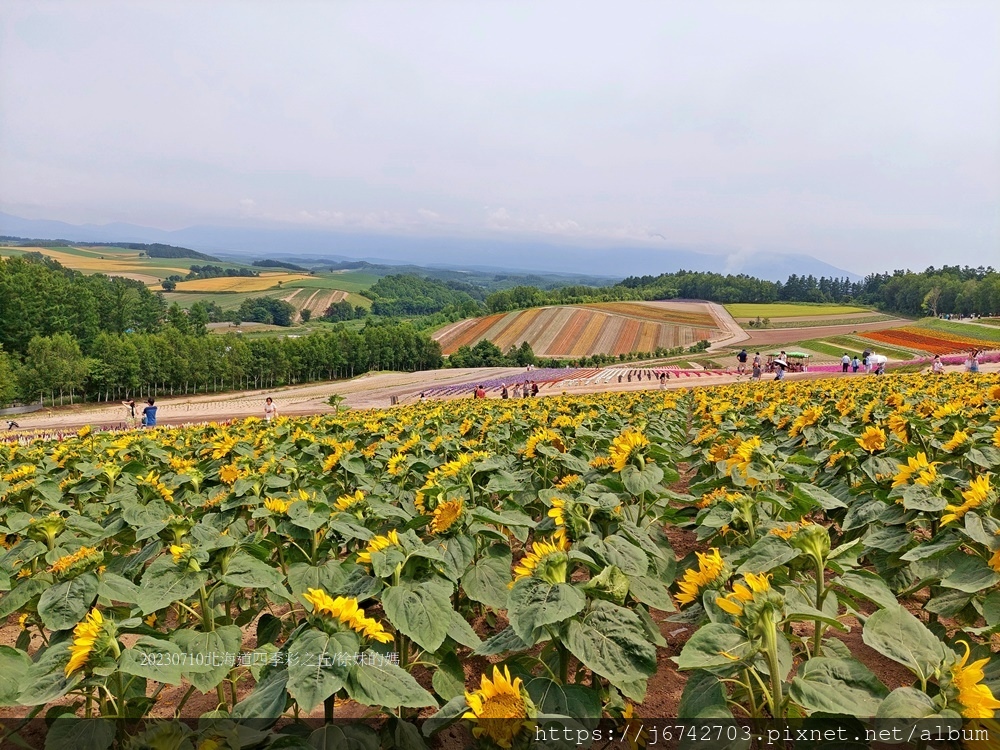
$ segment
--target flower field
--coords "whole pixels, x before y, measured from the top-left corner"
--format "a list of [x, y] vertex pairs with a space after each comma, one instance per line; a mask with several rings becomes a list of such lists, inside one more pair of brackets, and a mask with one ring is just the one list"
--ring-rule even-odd
[[989, 345], [981, 339], [976, 339], [940, 331], [907, 326], [900, 328], [862, 333], [858, 334], [860, 338], [881, 343], [942, 355], [968, 351], [974, 348], [982, 348]]
[[[465, 400], [263, 423], [258, 420], [113, 435], [87, 431], [62, 442], [0, 447], [0, 614], [16, 634], [0, 651], [0, 712], [8, 736], [30, 715], [53, 718], [48, 739], [81, 747], [136, 747], [432, 747], [445, 728], [482, 747], [525, 747], [536, 728], [601, 717], [637, 722], [672, 619], [697, 628], [672, 658], [686, 678], [677, 712], [688, 719], [824, 716], [992, 719], [1000, 697], [1000, 545], [996, 473], [1000, 463], [1000, 375], [896, 375], [508, 401]], [[907, 678], [888, 685], [843, 639], [852, 628], [878, 657], [895, 663]], [[697, 551], [678, 559], [670, 540], [682, 529], [697, 539]], [[382, 718], [356, 727], [328, 722], [344, 713]], [[211, 709], [190, 714], [197, 697], [206, 695]]]
[[461, 346], [471, 346], [483, 339], [489, 339], [504, 351], [526, 340], [538, 356], [589, 356], [595, 354], [617, 354], [686, 346], [717, 335], [716, 322], [703, 306], [696, 304], [670, 304], [623, 302], [538, 308], [491, 315], [449, 326], [435, 334], [444, 354], [454, 353]]

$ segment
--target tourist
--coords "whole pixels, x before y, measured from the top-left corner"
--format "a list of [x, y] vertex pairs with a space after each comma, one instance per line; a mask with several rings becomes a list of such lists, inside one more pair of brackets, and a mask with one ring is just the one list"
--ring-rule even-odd
[[481, 383], [477, 388], [475, 396], [478, 399], [486, 399], [486, 392]]
[[531, 387], [531, 396], [537, 396], [539, 392], [539, 387], [537, 383], [533, 381], [532, 380]]
[[746, 366], [748, 357], [748, 353], [744, 347], [737, 355], [738, 363], [737, 373], [738, 375], [738, 379], [742, 377], [742, 375], [746, 374]]
[[851, 363], [851, 358], [845, 351], [841, 360], [843, 373], [848, 373], [849, 367]]
[[974, 349], [971, 353], [966, 363], [966, 371], [972, 373], [979, 373], [979, 360], [980, 350]]
[[754, 360], [752, 367], [752, 380], [755, 380], [759, 381], [761, 378], [762, 369], [759, 357]]
[[266, 422], [271, 422], [277, 415], [277, 409], [271, 397], [267, 397], [265, 401], [264, 410], [264, 417]]
[[931, 371], [935, 374], [940, 375], [944, 374], [944, 366], [941, 360], [940, 355], [935, 355], [932, 365]]
[[154, 404], [154, 398], [148, 398], [146, 402], [147, 406], [143, 410], [142, 425], [146, 427], [152, 427], [156, 426], [156, 420], [157, 408]]
[[505, 400], [509, 398], [509, 395], [508, 390], [505, 384], [501, 384], [501, 399], [505, 399]]
[[853, 373], [857, 373], [861, 365], [859, 358], [855, 355], [852, 360], [852, 367]]
[[127, 418], [127, 423], [130, 429], [135, 427], [136, 413], [136, 405], [134, 399], [129, 399], [120, 403], [129, 408], [129, 414]]
[[660, 391], [665, 389], [666, 377], [665, 373], [661, 373], [659, 377], [659, 387]]

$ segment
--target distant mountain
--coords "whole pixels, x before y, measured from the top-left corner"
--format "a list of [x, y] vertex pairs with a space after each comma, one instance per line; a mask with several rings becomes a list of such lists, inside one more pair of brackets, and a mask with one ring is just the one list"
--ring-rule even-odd
[[73, 225], [58, 221], [28, 220], [0, 212], [0, 234], [41, 237], [57, 237], [77, 241], [167, 243], [211, 253], [246, 257], [293, 258], [303, 264], [309, 257], [336, 262], [362, 260], [381, 265], [420, 265], [508, 273], [515, 271], [586, 275], [612, 279], [682, 270], [742, 274], [770, 280], [785, 280], [790, 274], [858, 278], [855, 274], [803, 254], [752, 253], [712, 254], [693, 251], [626, 244], [602, 247], [534, 241], [530, 239], [431, 237], [348, 233], [273, 225], [256, 227], [196, 226], [170, 231], [119, 223], [103, 225]]

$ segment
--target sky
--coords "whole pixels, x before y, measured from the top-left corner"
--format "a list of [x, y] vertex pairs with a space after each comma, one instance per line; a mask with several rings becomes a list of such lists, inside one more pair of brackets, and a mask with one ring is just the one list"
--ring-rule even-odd
[[1000, 4], [994, 0], [671, 2], [504, 1], [194, 2], [6, 0], [0, 4], [0, 210], [24, 217], [83, 223], [127, 222], [171, 230], [202, 223], [235, 226], [291, 225], [375, 233], [544, 239], [593, 245], [686, 248], [746, 255], [761, 252], [804, 253], [857, 273], [955, 263], [1000, 265]]

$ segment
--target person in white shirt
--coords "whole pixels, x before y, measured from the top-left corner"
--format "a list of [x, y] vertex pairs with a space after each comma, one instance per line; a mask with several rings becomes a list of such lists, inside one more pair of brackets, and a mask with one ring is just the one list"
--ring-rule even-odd
[[277, 416], [277, 409], [271, 397], [267, 397], [264, 408], [265, 421], [270, 422]]
[[851, 362], [851, 359], [849, 355], [845, 352], [841, 360], [842, 364], [842, 373], [848, 373]]

